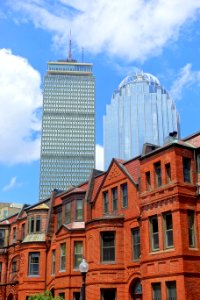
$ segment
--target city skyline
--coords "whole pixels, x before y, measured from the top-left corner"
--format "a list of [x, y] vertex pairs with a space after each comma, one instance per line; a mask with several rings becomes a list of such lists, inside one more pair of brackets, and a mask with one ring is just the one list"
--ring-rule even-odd
[[[177, 109], [180, 114], [181, 130], [181, 138], [199, 130], [200, 63], [198, 58], [200, 50], [199, 41], [199, 1], [186, 1], [184, 6], [181, 0], [150, 2], [135, 1], [133, 6], [132, 1], [127, 0], [125, 4], [116, 0], [111, 3], [97, 0], [92, 5], [90, 1], [59, 0], [52, 3], [39, 0], [18, 1], [13, 6], [13, 1], [7, 0], [0, 4], [0, 99], [1, 103], [0, 118], [1, 122], [0, 131], [1, 142], [0, 151], [0, 202], [6, 202], [33, 203], [38, 200], [39, 180], [39, 166], [43, 78], [46, 71], [47, 62], [51, 60], [66, 59], [68, 51], [69, 32], [71, 27], [72, 35], [72, 46], [73, 56], [80, 61], [84, 50], [84, 60], [92, 62], [94, 66], [94, 74], [96, 78], [96, 140], [97, 148], [102, 154], [103, 138], [103, 116], [114, 90], [126, 75], [138, 69], [156, 76], [164, 87], [169, 91], [176, 103]], [[101, 159], [102, 155], [98, 154], [98, 163], [102, 163]]]

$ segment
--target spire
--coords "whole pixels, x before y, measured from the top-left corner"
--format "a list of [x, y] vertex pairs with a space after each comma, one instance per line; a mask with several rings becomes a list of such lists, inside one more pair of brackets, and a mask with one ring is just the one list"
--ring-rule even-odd
[[68, 59], [66, 60], [71, 61], [72, 61], [72, 57], [71, 44], [71, 28], [70, 30], [69, 42], [69, 46]]
[[82, 64], [84, 61], [84, 48], [82, 46]]

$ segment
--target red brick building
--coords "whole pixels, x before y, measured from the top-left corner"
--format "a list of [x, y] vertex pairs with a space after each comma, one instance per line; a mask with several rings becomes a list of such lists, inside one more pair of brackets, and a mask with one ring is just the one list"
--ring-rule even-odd
[[88, 182], [63, 192], [53, 191], [49, 199], [28, 207], [24, 206], [20, 213], [3, 220], [0, 224], [0, 299], [19, 300], [26, 300], [31, 295], [42, 292], [48, 289], [56, 296], [60, 295], [67, 300], [79, 300], [82, 281], [79, 265], [84, 256], [90, 266], [86, 278], [86, 300], [142, 299], [149, 300], [200, 300], [200, 205], [199, 201], [200, 167], [200, 132], [180, 141], [173, 139], [163, 147], [159, 148], [149, 144], [144, 146], [142, 155], [127, 162], [113, 159], [108, 170], [104, 172], [94, 170]]

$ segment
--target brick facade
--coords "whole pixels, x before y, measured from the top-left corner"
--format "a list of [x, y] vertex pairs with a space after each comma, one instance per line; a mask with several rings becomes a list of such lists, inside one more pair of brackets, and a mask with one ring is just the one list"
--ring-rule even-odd
[[0, 292], [0, 299], [26, 300], [28, 296], [48, 290], [52, 291], [55, 296], [64, 295], [66, 300], [76, 300], [80, 291], [82, 280], [78, 267], [82, 257], [86, 258], [89, 265], [89, 270], [86, 277], [86, 300], [98, 299], [105, 300], [123, 299], [168, 300], [200, 300], [200, 250], [199, 246], [200, 214], [199, 189], [200, 177], [200, 133], [195, 135], [181, 141], [173, 141], [161, 148], [154, 148], [149, 152], [150, 146], [145, 148], [141, 156], [126, 162], [113, 159], [108, 170], [104, 172], [93, 171], [88, 182], [59, 194], [55, 190], [49, 199], [31, 206], [23, 208], [20, 213], [3, 220], [0, 224], [1, 235], [0, 246], [0, 265], [1, 269]]

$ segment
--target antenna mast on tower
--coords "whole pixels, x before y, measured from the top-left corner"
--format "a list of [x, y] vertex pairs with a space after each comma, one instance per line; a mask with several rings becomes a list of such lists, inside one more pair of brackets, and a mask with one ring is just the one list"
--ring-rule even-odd
[[84, 48], [82, 46], [82, 64], [84, 61]]
[[72, 49], [71, 36], [71, 28], [70, 30], [69, 43], [69, 48], [68, 57], [68, 61], [72, 61]]

